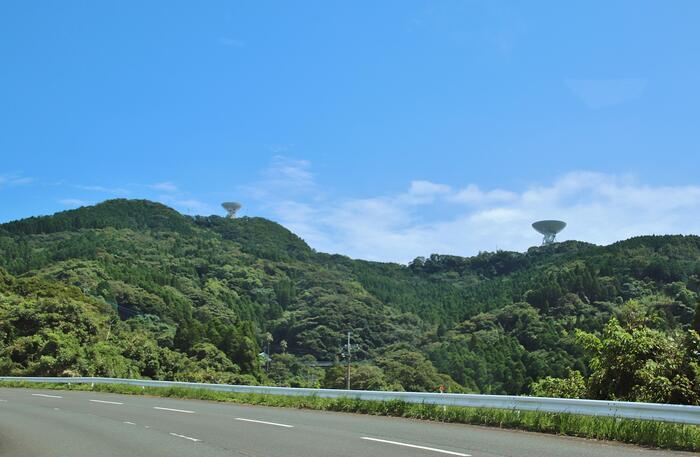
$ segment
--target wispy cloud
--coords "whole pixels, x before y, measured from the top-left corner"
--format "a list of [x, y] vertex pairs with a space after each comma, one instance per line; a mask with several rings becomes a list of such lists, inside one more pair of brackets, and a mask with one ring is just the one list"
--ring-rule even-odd
[[495, 189], [484, 191], [474, 184], [469, 184], [464, 188], [459, 190], [447, 196], [449, 200], [456, 203], [464, 203], [474, 205], [481, 205], [512, 201], [517, 198], [517, 193], [501, 189]]
[[66, 206], [75, 207], [84, 206], [88, 204], [88, 203], [80, 199], [74, 198], [64, 198], [66, 199], [62, 199], [58, 200], [58, 204], [59, 203]]
[[437, 199], [451, 193], [452, 191], [451, 187], [447, 185], [435, 183], [424, 180], [415, 180], [410, 183], [408, 191], [400, 197], [404, 203], [409, 204], [418, 205], [432, 203]]
[[292, 172], [288, 176], [296, 176], [304, 188], [314, 187], [314, 192], [291, 195], [270, 192], [258, 194], [260, 204], [271, 216], [295, 232], [320, 251], [341, 253], [354, 257], [377, 260], [407, 262], [418, 256], [439, 253], [472, 255], [484, 250], [508, 249], [521, 251], [540, 243], [540, 236], [529, 226], [534, 220], [555, 218], [567, 221], [569, 225], [559, 239], [574, 239], [603, 244], [643, 234], [700, 233], [700, 185], [651, 186], [631, 176], [579, 171], [564, 174], [548, 183], [536, 183], [520, 190], [497, 188], [484, 190], [471, 182], [461, 187], [419, 180], [408, 183], [406, 192], [365, 198], [313, 198], [323, 191], [314, 181], [308, 161], [296, 161], [301, 164], [302, 173]]
[[293, 145], [289, 144], [274, 144], [272, 145], [266, 146], [269, 150], [278, 156], [280, 156], [284, 154], [289, 152], [292, 149]]
[[[207, 215], [221, 212], [219, 207], [196, 197], [191, 193], [179, 188], [176, 184], [170, 181], [162, 181], [149, 184], [140, 184], [136, 183], [128, 184], [123, 187], [109, 187], [101, 185], [73, 185], [69, 187], [87, 192], [137, 198], [145, 198], [163, 203], [183, 213], [193, 215]], [[82, 206], [88, 204], [85, 200], [77, 198], [59, 199], [59, 203], [69, 206]], [[86, 199], [90, 201], [95, 201], [94, 197]]]
[[161, 182], [149, 185], [148, 187], [155, 190], [167, 192], [176, 192], [178, 191], [178, 187], [173, 183], [168, 181], [164, 182]]
[[310, 170], [310, 162], [305, 160], [295, 159], [280, 155], [278, 155], [273, 158], [273, 163], [264, 173], [270, 182], [306, 188], [313, 185], [313, 175]]
[[86, 191], [117, 195], [127, 195], [131, 194], [131, 191], [125, 188], [115, 187], [108, 187], [100, 185], [76, 185], [75, 188]]
[[174, 208], [183, 213], [193, 215], [209, 215], [221, 212], [220, 208], [212, 205], [199, 199], [191, 197], [178, 197], [168, 194], [157, 196], [157, 200]]
[[245, 44], [242, 40], [225, 36], [223, 36], [218, 39], [218, 43], [223, 46], [240, 48], [245, 46]]
[[315, 192], [317, 188], [311, 168], [311, 163], [305, 160], [296, 159], [276, 154], [272, 159], [272, 163], [262, 172], [262, 178], [249, 186], [241, 186], [240, 190], [247, 195], [260, 200], [275, 201], [285, 198], [297, 197]]
[[644, 78], [620, 78], [618, 79], [567, 79], [565, 83], [575, 96], [589, 108], [594, 110], [613, 106], [637, 99], [642, 96], [648, 81]]
[[22, 176], [24, 175], [11, 173], [9, 174], [0, 174], [0, 188], [5, 187], [9, 187], [27, 185], [32, 183], [35, 181], [33, 178]]
[[429, 181], [419, 180], [415, 180], [410, 183], [409, 194], [416, 196], [431, 196], [442, 195], [447, 194], [451, 192], [451, 187], [447, 185], [434, 183]]

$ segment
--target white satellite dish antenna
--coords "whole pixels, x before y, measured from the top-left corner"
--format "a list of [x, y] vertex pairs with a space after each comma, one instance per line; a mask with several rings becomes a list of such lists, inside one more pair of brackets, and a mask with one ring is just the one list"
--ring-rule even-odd
[[556, 235], [564, 229], [567, 225], [565, 222], [556, 220], [543, 220], [532, 223], [532, 227], [538, 232], [544, 235], [542, 245], [547, 245], [551, 244], [555, 242]]
[[236, 215], [237, 211], [243, 206], [239, 203], [237, 202], [225, 202], [221, 204], [223, 205], [222, 206], [227, 212], [227, 218], [231, 218], [232, 219], [236, 217]]

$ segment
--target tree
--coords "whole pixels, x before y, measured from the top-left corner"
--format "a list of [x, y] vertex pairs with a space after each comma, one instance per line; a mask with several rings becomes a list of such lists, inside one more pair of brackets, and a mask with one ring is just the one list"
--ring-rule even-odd
[[586, 398], [586, 382], [580, 371], [570, 371], [568, 378], [554, 378], [549, 376], [532, 383], [530, 388], [532, 395], [540, 397], [569, 398], [577, 399], [582, 398]]
[[578, 339], [591, 356], [590, 365], [591, 372], [588, 382], [588, 393], [594, 398], [604, 399], [669, 403], [700, 404], [700, 374], [698, 358], [700, 351], [700, 337], [694, 330], [690, 330], [684, 335], [668, 335], [644, 326], [624, 329], [614, 317], [606, 326], [600, 338], [592, 334], [579, 331], [577, 335]]
[[[355, 364], [351, 366], [351, 388], [357, 390], [403, 390], [403, 386], [397, 383], [392, 383], [388, 381], [382, 369], [372, 364]], [[341, 365], [333, 365], [326, 373], [323, 387], [337, 389], [346, 389], [346, 367]]]
[[429, 360], [422, 354], [405, 347], [397, 346], [392, 348], [383, 355], [376, 359], [377, 366], [383, 370], [386, 378], [401, 386], [403, 390], [415, 392], [424, 391], [433, 392], [438, 390], [439, 386], [447, 384], [449, 388], [459, 386], [449, 376], [440, 374]]
[[276, 385], [295, 387], [319, 387], [324, 375], [323, 369], [316, 366], [316, 360], [311, 356], [298, 357], [291, 354], [283, 353], [281, 354], [274, 354], [271, 358], [268, 376], [274, 381]]

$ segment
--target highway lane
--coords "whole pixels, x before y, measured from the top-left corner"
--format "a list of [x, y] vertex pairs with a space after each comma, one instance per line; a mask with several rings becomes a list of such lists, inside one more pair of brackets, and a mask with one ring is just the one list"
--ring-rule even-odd
[[82, 392], [24, 389], [0, 389], [0, 457], [195, 456], [220, 456], [319, 457], [342, 456], [403, 457], [447, 456], [502, 457], [568, 456], [574, 457], [683, 456], [692, 454], [645, 449], [639, 447], [548, 435], [455, 424], [449, 424], [394, 418], [280, 408], [249, 406], [201, 401]]

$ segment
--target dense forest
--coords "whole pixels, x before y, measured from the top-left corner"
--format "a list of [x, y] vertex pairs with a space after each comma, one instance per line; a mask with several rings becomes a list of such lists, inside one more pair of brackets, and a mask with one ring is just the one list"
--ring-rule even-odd
[[604, 246], [572, 241], [531, 248], [526, 252], [485, 252], [470, 258], [435, 254], [404, 265], [363, 261], [314, 251], [304, 241], [280, 225], [261, 218], [188, 217], [153, 201], [111, 200], [97, 205], [0, 225], [0, 375], [87, 375], [218, 382], [343, 388], [346, 332], [352, 332], [351, 388], [434, 391], [441, 385], [453, 392], [542, 395], [700, 404], [700, 236], [644, 236]]

